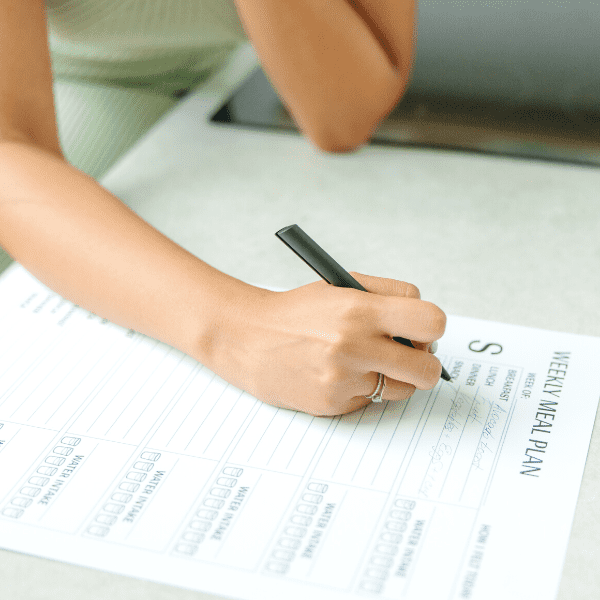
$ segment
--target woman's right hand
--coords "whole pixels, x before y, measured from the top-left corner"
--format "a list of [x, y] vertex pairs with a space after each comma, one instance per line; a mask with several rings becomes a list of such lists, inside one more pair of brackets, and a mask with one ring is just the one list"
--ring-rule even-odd
[[[229, 382], [245, 390], [266, 403], [319, 416], [339, 415], [356, 410], [371, 402], [364, 397], [375, 390], [380, 372], [387, 376], [383, 400], [402, 400], [411, 396], [416, 389], [430, 389], [438, 382], [441, 371], [440, 361], [429, 352], [429, 345], [443, 335], [446, 321], [445, 313], [431, 302], [421, 301], [417, 287], [405, 282], [351, 273], [371, 293], [336, 287], [320, 281], [285, 292], [275, 292], [255, 288], [224, 303], [219, 321], [216, 325], [208, 366]], [[416, 348], [410, 348], [391, 340], [394, 335], [412, 340]]]

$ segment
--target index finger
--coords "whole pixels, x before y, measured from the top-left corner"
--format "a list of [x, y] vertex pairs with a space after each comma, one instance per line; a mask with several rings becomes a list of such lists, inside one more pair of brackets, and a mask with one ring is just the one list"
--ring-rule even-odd
[[372, 295], [372, 299], [378, 320], [377, 325], [382, 333], [392, 337], [397, 336], [421, 342], [429, 343], [441, 338], [445, 330], [446, 322], [446, 315], [439, 307], [430, 302], [414, 298], [408, 298]]
[[389, 278], [371, 276], [359, 273], [353, 271], [349, 273], [371, 293], [387, 296], [395, 296], [417, 298], [421, 298], [419, 289], [413, 284], [406, 282]]
[[[366, 288], [369, 292], [386, 296], [395, 296], [421, 299], [420, 290], [414, 284], [389, 278], [371, 276], [355, 272], [349, 273]], [[429, 351], [430, 343], [421, 342], [414, 339], [410, 341], [417, 350]]]

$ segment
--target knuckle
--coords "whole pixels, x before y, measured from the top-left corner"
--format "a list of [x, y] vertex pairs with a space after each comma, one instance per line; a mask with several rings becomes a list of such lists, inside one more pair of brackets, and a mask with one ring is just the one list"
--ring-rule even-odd
[[321, 349], [321, 353], [324, 365], [329, 365], [335, 362], [336, 358], [338, 354], [338, 349], [339, 343], [338, 339], [339, 335], [331, 338], [328, 342], [324, 344]]
[[350, 320], [354, 319], [362, 313], [363, 309], [363, 304], [360, 300], [357, 294], [344, 294], [344, 298], [343, 302], [339, 306], [340, 315], [345, 319]]
[[338, 307], [338, 311], [341, 339], [347, 339], [356, 333], [356, 327], [369, 323], [373, 317], [373, 312], [370, 301], [369, 294], [362, 294], [356, 290], [356, 294], [345, 294], [345, 297]]
[[321, 374], [319, 379], [320, 385], [329, 390], [336, 387], [343, 380], [345, 376], [344, 370], [334, 365], [332, 365], [324, 369]]
[[420, 291], [418, 287], [410, 283], [406, 283], [405, 293], [406, 297], [420, 299], [421, 295], [420, 296]]
[[337, 368], [343, 361], [347, 357], [352, 353], [353, 346], [349, 335], [350, 331], [341, 330], [326, 343], [322, 349], [323, 363], [330, 368]]
[[445, 330], [446, 324], [446, 315], [441, 309], [434, 304], [426, 301], [426, 309], [423, 315], [423, 324], [436, 339], [442, 336]]

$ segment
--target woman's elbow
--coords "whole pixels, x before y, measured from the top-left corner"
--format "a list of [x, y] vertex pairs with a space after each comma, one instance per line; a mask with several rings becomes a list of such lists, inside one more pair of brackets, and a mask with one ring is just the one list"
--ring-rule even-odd
[[302, 132], [314, 146], [325, 152], [332, 153], [349, 153], [357, 150], [368, 142], [379, 122], [367, 121], [363, 118], [352, 116], [332, 116], [327, 119], [322, 119], [317, 122], [314, 121], [307, 126], [301, 127]]
[[349, 153], [357, 150], [368, 142], [370, 138], [370, 134], [366, 136], [347, 135], [343, 133], [332, 132], [322, 133], [306, 132], [305, 134], [314, 146], [327, 153]]
[[369, 98], [363, 103], [355, 103], [350, 110], [336, 110], [311, 120], [301, 128], [306, 137], [317, 147], [323, 151], [333, 153], [345, 153], [355, 151], [367, 143], [380, 124], [394, 108], [404, 93], [404, 86], [391, 86], [382, 91], [374, 98]]

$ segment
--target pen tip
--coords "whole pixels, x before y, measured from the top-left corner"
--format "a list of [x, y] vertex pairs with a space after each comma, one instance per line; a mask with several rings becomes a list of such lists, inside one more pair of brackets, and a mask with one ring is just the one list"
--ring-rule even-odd
[[452, 381], [452, 379], [451, 377], [444, 367], [442, 367], [441, 377], [446, 381]]

